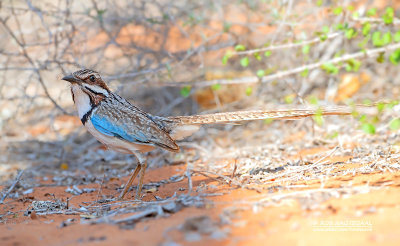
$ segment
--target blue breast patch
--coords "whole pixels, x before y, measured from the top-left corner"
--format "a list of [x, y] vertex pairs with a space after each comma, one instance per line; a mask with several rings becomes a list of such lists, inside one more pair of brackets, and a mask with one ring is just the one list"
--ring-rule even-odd
[[113, 122], [109, 119], [103, 116], [98, 116], [100, 115], [93, 114], [90, 120], [95, 128], [97, 130], [103, 134], [109, 136], [121, 138], [127, 141], [132, 142], [144, 142], [144, 143], [148, 142], [148, 140], [144, 134], [140, 132], [135, 134], [129, 131], [128, 127], [124, 125], [117, 122]]

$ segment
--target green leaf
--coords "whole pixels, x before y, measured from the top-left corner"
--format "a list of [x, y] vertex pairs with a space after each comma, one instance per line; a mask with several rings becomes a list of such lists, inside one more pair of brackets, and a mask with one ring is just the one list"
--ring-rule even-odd
[[315, 34], [319, 37], [322, 42], [326, 40], [327, 38], [327, 34], [323, 32], [315, 32]]
[[394, 34], [393, 38], [394, 42], [400, 42], [400, 31], [398, 31]]
[[249, 86], [250, 87], [247, 87], [245, 92], [247, 96], [250, 96], [253, 92], [253, 88]]
[[319, 36], [321, 41], [323, 41], [327, 40], [327, 35], [326, 34], [322, 34]]
[[391, 120], [389, 124], [390, 129], [393, 131], [399, 130], [400, 128], [400, 120], [399, 118], [395, 118]]
[[363, 123], [361, 127], [364, 132], [368, 134], [374, 134], [376, 133], [376, 129], [374, 125], [370, 123]]
[[366, 115], [361, 115], [359, 119], [360, 122], [362, 123], [366, 123], [367, 121], [368, 120]]
[[103, 17], [106, 11], [106, 9], [100, 9], [98, 10], [97, 11], [97, 16], [98, 20], [102, 22], [103, 21]]
[[288, 94], [290, 95], [286, 95], [284, 98], [284, 100], [286, 104], [289, 104], [293, 103], [294, 100], [296, 96], [295, 94]]
[[394, 51], [389, 57], [390, 62], [395, 65], [398, 65], [400, 61], [400, 49], [398, 49]]
[[372, 101], [369, 99], [363, 99], [362, 104], [365, 106], [372, 106]]
[[264, 52], [264, 56], [267, 57], [271, 56], [272, 52], [269, 50], [268, 50]]
[[266, 118], [264, 121], [265, 124], [270, 124], [275, 120], [272, 118]]
[[337, 7], [333, 9], [333, 14], [335, 15], [339, 15], [343, 12], [343, 8], [341, 7]]
[[222, 59], [223, 66], [224, 65], [226, 65], [229, 59], [230, 58], [226, 55], [224, 55]]
[[303, 77], [307, 77], [309, 73], [309, 69], [306, 69], [299, 74]]
[[323, 117], [321, 113], [317, 114], [319, 113], [317, 113], [312, 117], [317, 125], [322, 126], [324, 122], [324, 121]]
[[355, 19], [359, 18], [360, 14], [359, 13], [355, 11], [355, 12], [352, 13], [352, 17]]
[[319, 100], [318, 99], [316, 96], [312, 95], [313, 96], [310, 96], [307, 98], [309, 103], [313, 105], [317, 105], [319, 104]]
[[215, 84], [211, 85], [211, 89], [214, 91], [216, 91], [220, 89], [221, 88], [221, 84], [217, 83], [219, 84]]
[[357, 60], [353, 59], [352, 58], [353, 71], [356, 72], [358, 71], [361, 65], [361, 62]]
[[334, 131], [328, 135], [327, 138], [330, 139], [334, 139], [338, 137], [339, 136], [339, 132], [338, 131]]
[[395, 100], [392, 101], [391, 101], [387, 104], [387, 108], [392, 109], [393, 109], [393, 107], [399, 104], [399, 101]]
[[181, 88], [180, 93], [182, 97], [188, 97], [190, 94], [191, 90], [191, 86], [185, 86]]
[[230, 28], [232, 27], [232, 23], [228, 22], [224, 22], [223, 27], [223, 31], [225, 32], [229, 32]]
[[390, 44], [392, 40], [392, 36], [390, 32], [387, 32], [383, 35], [382, 40], [384, 46]]
[[382, 47], [384, 44], [383, 40], [381, 38], [381, 32], [377, 31], [375, 31], [372, 35], [372, 42], [375, 47]]
[[379, 63], [383, 63], [385, 61], [384, 52], [383, 53], [382, 51], [376, 59], [377, 62]]
[[262, 77], [265, 76], [265, 70], [260, 69], [260, 70], [257, 71], [256, 74], [260, 79]]
[[249, 65], [249, 58], [247, 57], [245, 57], [241, 59], [240, 62], [241, 66], [246, 67]]
[[253, 54], [256, 60], [261, 61], [262, 59], [261, 54], [260, 56], [259, 52], [257, 52]]
[[369, 39], [370, 41], [370, 36], [372, 35], [369, 35], [365, 37], [358, 45], [361, 49], [365, 49], [367, 44], [368, 44]]
[[359, 69], [361, 65], [361, 62], [355, 59], [350, 59], [345, 62], [347, 62], [346, 67], [346, 71], [351, 72], [349, 71], [357, 72]]
[[350, 28], [346, 30], [345, 35], [348, 39], [351, 39], [357, 36], [357, 33], [355, 29], [351, 28]]
[[340, 57], [343, 55], [344, 55], [344, 50], [342, 49], [337, 51], [336, 51], [334, 55], [335, 58]]
[[328, 136], [329, 139], [334, 139], [338, 137], [339, 136], [339, 132], [337, 131], [335, 131], [330, 134]]
[[316, 4], [318, 7], [322, 6], [323, 2], [323, 0], [317, 0]]
[[366, 14], [368, 16], [366, 17], [371, 17], [376, 15], [377, 11], [377, 9], [376, 8], [372, 8], [368, 10]]
[[351, 114], [353, 118], [355, 118], [359, 117], [360, 114], [354, 107], [353, 110]]
[[394, 9], [391, 7], [387, 7], [385, 13], [382, 17], [383, 20], [385, 24], [391, 24], [393, 23], [394, 13]]
[[339, 70], [339, 68], [333, 64], [328, 62], [328, 63], [323, 64], [323, 65], [320, 67], [328, 73], [331, 74], [338, 74]]
[[310, 45], [304, 45], [302, 48], [302, 53], [304, 54], [308, 54], [310, 50]]
[[338, 23], [337, 25], [336, 23], [335, 29], [338, 30], [344, 30], [345, 28], [345, 27], [342, 23]]
[[233, 56], [233, 52], [230, 50], [228, 50], [223, 57], [222, 60], [223, 65], [226, 65], [229, 59]]
[[229, 59], [230, 58], [226, 55], [225, 54], [222, 58], [222, 64], [225, 65], [226, 65]]
[[242, 51], [246, 50], [245, 46], [241, 44], [239, 44], [235, 46], [235, 50], [238, 51]]
[[106, 11], [108, 9], [100, 9], [98, 10], [97, 11], [98, 16], [99, 15], [103, 15]]
[[362, 33], [365, 37], [366, 36], [370, 33], [371, 28], [371, 24], [368, 22], [364, 23], [364, 24], [362, 28]]
[[376, 107], [377, 107], [379, 113], [383, 112], [384, 108], [385, 110], [386, 104], [382, 102], [378, 102], [380, 103], [377, 103]]
[[370, 122], [374, 124], [379, 122], [380, 120], [379, 121], [379, 117], [380, 116], [376, 115], [372, 117]]
[[328, 26], [323, 26], [322, 31], [315, 32], [316, 35], [319, 36], [319, 37], [321, 41], [325, 41], [327, 38], [327, 33], [329, 33], [330, 27]]

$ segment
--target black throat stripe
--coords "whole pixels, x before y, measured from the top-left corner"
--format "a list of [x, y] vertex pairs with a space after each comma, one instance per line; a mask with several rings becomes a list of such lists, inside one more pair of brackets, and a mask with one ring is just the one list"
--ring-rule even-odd
[[82, 124], [85, 125], [94, 109], [100, 104], [97, 104], [97, 106], [94, 102], [92, 97], [88, 94], [90, 102], [90, 105], [91, 107], [89, 111], [85, 113], [81, 119]]
[[96, 105], [92, 105], [91, 109], [86, 113], [85, 113], [81, 119], [80, 119], [83, 125], [85, 125], [94, 109], [98, 106]]
[[84, 86], [85, 89], [96, 95], [100, 95], [105, 96], [103, 93], [99, 92], [97, 92], [88, 87]]
[[85, 90], [83, 90], [89, 97], [91, 107], [89, 111], [85, 113], [81, 119], [80, 119], [83, 125], [85, 125], [94, 109], [100, 104], [98, 104], [96, 105], [93, 100], [92, 96], [87, 92], [84, 91], [86, 90], [92, 93], [96, 95], [100, 95], [105, 96], [104, 94], [96, 92], [89, 88], [85, 87], [84, 88]]

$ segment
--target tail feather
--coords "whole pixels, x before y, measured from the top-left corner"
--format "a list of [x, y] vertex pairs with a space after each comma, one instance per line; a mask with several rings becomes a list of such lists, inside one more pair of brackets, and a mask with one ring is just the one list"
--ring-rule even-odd
[[296, 109], [266, 110], [243, 111], [220, 113], [199, 115], [187, 116], [177, 116], [164, 118], [164, 121], [168, 121], [168, 131], [171, 137], [176, 140], [179, 140], [191, 135], [198, 130], [200, 125], [207, 124], [226, 124], [245, 121], [267, 119], [290, 120], [294, 120], [317, 115], [325, 116], [330, 115], [350, 115], [356, 112], [367, 114], [371, 114], [376, 113], [376, 107], [360, 106], [355, 107], [345, 106], [330, 106], [332, 107], [327, 107]]
[[185, 116], [169, 117], [167, 118], [179, 124], [186, 125], [194, 125], [209, 124], [222, 123], [220, 124], [245, 121], [267, 119], [280, 119], [293, 120], [312, 116], [317, 115], [349, 115], [353, 113], [354, 109], [350, 107], [343, 106], [343, 107], [324, 108], [310, 109], [293, 109], [271, 110], [263, 111], [263, 110], [231, 112], [201, 115]]

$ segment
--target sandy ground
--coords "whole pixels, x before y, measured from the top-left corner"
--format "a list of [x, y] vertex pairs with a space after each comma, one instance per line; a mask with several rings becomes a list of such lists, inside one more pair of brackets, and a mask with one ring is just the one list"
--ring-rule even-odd
[[[77, 187], [81, 189], [92, 188], [94, 192], [75, 195], [66, 192], [67, 187], [59, 186], [52, 186], [52, 182], [37, 180], [42, 186], [35, 188], [34, 192], [15, 199], [6, 199], [0, 208], [2, 223], [0, 227], [0, 239], [3, 245], [81, 245], [130, 245], [134, 244], [149, 245], [250, 245], [282, 244], [289, 245], [340, 245], [373, 245], [378, 244], [397, 245], [400, 239], [400, 221], [398, 216], [400, 208], [400, 171], [382, 172], [377, 171], [372, 173], [331, 177], [324, 180], [312, 180], [293, 183], [291, 188], [281, 190], [275, 183], [257, 185], [256, 189], [238, 188], [214, 175], [193, 175], [192, 180], [193, 186], [192, 197], [201, 195], [204, 199], [200, 206], [184, 207], [176, 212], [165, 212], [154, 215], [148, 215], [136, 220], [129, 220], [130, 216], [140, 213], [122, 213], [103, 223], [93, 223], [98, 219], [83, 210], [67, 216], [65, 213], [41, 215], [34, 211], [27, 213], [33, 201], [44, 201], [69, 200], [68, 209], [86, 207], [93, 202], [100, 200], [103, 195], [118, 195], [117, 189], [127, 178], [113, 180], [100, 186], [95, 184]], [[188, 180], [185, 178], [177, 182], [168, 183], [147, 191], [142, 202], [131, 202], [111, 201], [106, 204], [114, 204], [113, 209], [139, 205], [173, 196], [176, 191], [176, 198], [181, 194], [187, 194]], [[184, 174], [187, 165], [175, 165], [149, 170], [145, 179], [146, 183], [168, 179], [174, 175]], [[346, 161], [353, 156], [330, 157], [326, 164], [335, 166], [333, 173], [361, 167], [361, 164], [346, 165]], [[304, 156], [320, 153], [320, 149], [307, 149], [301, 153]], [[227, 165], [232, 161], [226, 160]]]

